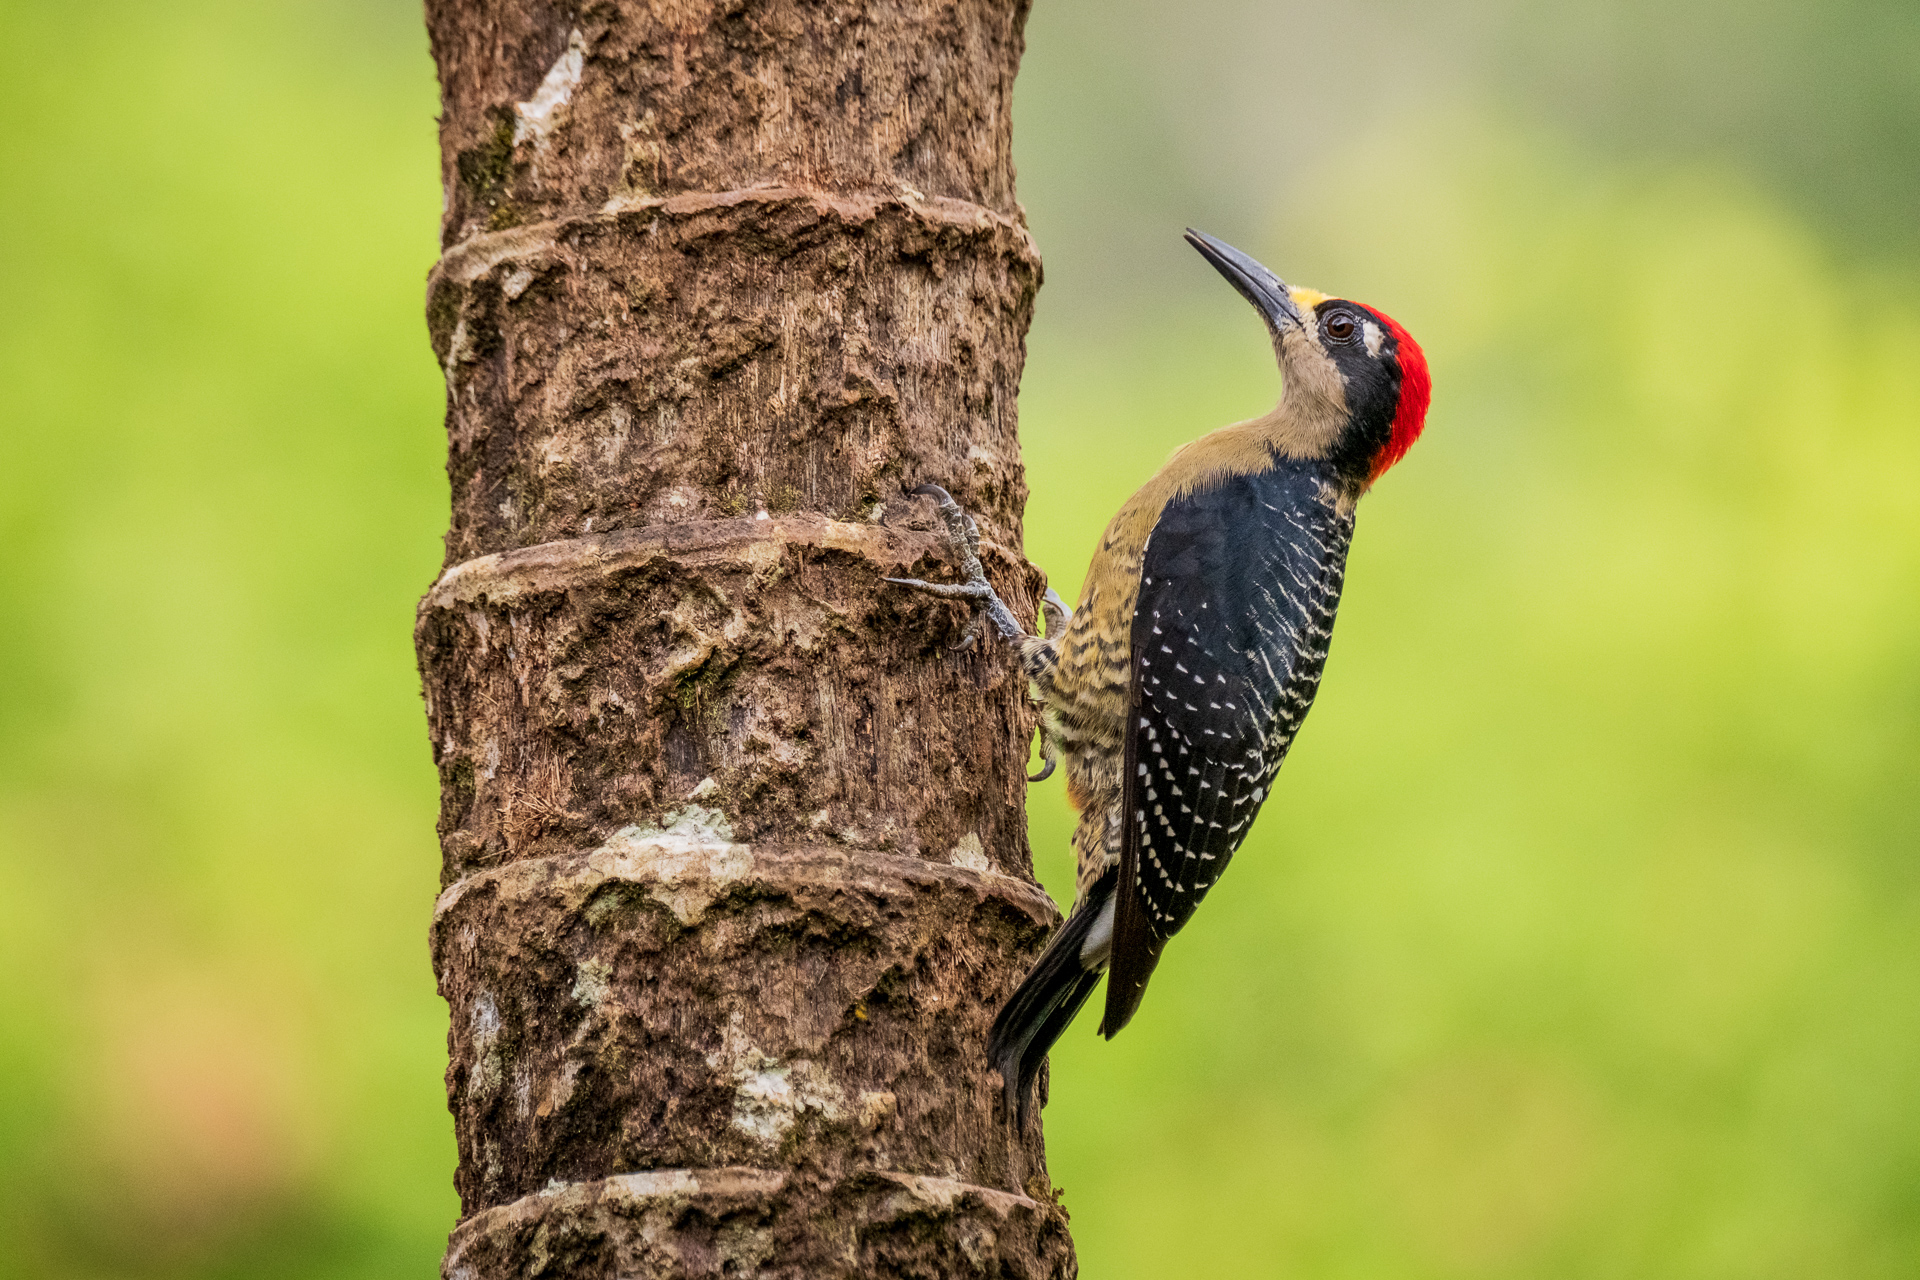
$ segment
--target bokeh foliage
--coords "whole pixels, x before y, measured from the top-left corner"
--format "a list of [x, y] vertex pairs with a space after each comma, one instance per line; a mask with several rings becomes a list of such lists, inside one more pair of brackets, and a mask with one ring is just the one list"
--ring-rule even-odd
[[[1520, 6], [1043, 0], [1033, 18], [1017, 118], [1023, 194], [1048, 264], [1023, 398], [1031, 555], [1072, 589], [1103, 519], [1177, 442], [1272, 403], [1278, 384], [1255, 317], [1176, 238], [1194, 220], [1302, 281], [1382, 305], [1424, 341], [1438, 386], [1428, 437], [1367, 501], [1326, 687], [1252, 841], [1162, 968], [1139, 1021], [1110, 1046], [1077, 1026], [1056, 1054], [1049, 1145], [1087, 1275], [1897, 1277], [1920, 1270], [1920, 306], [1914, 300], [1915, 19], [1898, 5], [1837, 5]], [[411, 606], [436, 569], [445, 509], [439, 384], [419, 313], [438, 211], [431, 66], [408, 4], [0, 5], [0, 63], [20, 105], [0, 148], [8, 231], [0, 273], [0, 1277], [391, 1276], [430, 1274], [453, 1213], [443, 1034], [423, 939], [435, 878], [433, 785], [410, 651]], [[1068, 886], [1065, 807], [1052, 784], [1034, 791], [1035, 860], [1051, 885]]]

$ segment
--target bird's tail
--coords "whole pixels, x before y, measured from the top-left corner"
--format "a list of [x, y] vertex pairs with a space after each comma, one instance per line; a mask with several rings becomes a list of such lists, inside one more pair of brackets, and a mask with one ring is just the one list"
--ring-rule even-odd
[[1050, 940], [1035, 965], [998, 1014], [989, 1038], [989, 1059], [1003, 1076], [1008, 1111], [1023, 1126], [1032, 1108], [1034, 1081], [1047, 1054], [1098, 984], [1107, 967], [1114, 916], [1114, 894], [1119, 872], [1114, 868], [1101, 877]]

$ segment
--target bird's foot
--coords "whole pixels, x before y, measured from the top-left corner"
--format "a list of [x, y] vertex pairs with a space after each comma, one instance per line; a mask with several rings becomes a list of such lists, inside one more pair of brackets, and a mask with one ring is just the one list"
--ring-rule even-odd
[[961, 583], [940, 583], [908, 578], [886, 578], [882, 580], [940, 598], [968, 600], [975, 611], [954, 650], [972, 649], [990, 622], [1004, 640], [1016, 641], [1028, 635], [988, 581], [979, 557], [979, 537], [977, 525], [941, 486], [928, 484], [911, 491], [938, 499], [938, 509], [946, 528], [949, 548], [966, 578]]
[[[1057, 655], [1058, 646], [1073, 615], [1052, 587], [1047, 587], [1041, 603], [1041, 611], [1045, 624], [1045, 638], [1048, 647], [1045, 660], [1030, 665], [1030, 674], [1051, 670], [1053, 658]], [[1043, 708], [1036, 733], [1042, 762], [1040, 771], [1027, 777], [1030, 782], [1046, 781], [1055, 771], [1058, 761], [1059, 733], [1057, 724]], [[1045, 700], [1036, 681], [1032, 686], [1035, 698], [1044, 708]]]
[[[940, 598], [968, 600], [975, 609], [953, 650], [964, 651], [974, 647], [990, 622], [1004, 640], [1017, 644], [1031, 638], [987, 580], [979, 556], [979, 537], [977, 525], [941, 486], [928, 484], [911, 491], [916, 494], [934, 497], [946, 528], [950, 552], [967, 578], [961, 583], [940, 583], [917, 579], [888, 577], [884, 581]], [[1072, 614], [1058, 594], [1049, 587], [1044, 594], [1041, 606], [1048, 642], [1056, 642], [1063, 634]], [[1029, 781], [1045, 781], [1057, 768], [1057, 743], [1044, 718], [1038, 732], [1043, 767]]]

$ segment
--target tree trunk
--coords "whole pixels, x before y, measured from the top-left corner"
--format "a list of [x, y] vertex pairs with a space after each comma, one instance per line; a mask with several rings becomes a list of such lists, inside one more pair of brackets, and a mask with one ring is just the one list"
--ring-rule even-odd
[[947, 485], [979, 520], [996, 587], [1030, 618], [1041, 580], [1019, 551], [1023, 486], [1014, 405], [1039, 263], [1012, 190], [1009, 108], [1026, 0], [595, 0], [572, 10], [528, 0], [428, 0], [428, 19], [443, 92], [444, 253], [429, 282], [428, 323], [447, 377], [452, 513], [445, 571], [420, 608], [417, 639], [442, 794], [443, 881], [432, 930], [435, 971], [451, 1010], [449, 1086], [463, 1212], [444, 1265], [447, 1276], [1072, 1275], [1072, 1249], [1048, 1183], [1038, 1124], [1017, 1131], [982, 1054], [989, 1022], [1057, 915], [1031, 877], [1022, 773], [1033, 716], [1014, 668], [999, 652], [952, 653], [961, 610], [880, 584], [883, 574], [951, 573], [929, 502], [901, 495], [927, 480]]

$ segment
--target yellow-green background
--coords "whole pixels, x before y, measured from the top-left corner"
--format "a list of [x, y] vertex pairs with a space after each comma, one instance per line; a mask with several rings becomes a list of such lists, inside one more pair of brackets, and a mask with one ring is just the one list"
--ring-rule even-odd
[[[1072, 589], [1103, 517], [1182, 439], [1270, 404], [1278, 385], [1255, 317], [1177, 238], [1190, 221], [1255, 252], [1291, 278], [1381, 305], [1424, 341], [1437, 384], [1428, 436], [1365, 504], [1329, 678], [1265, 817], [1206, 910], [1171, 949], [1140, 1019], [1111, 1046], [1077, 1026], [1056, 1054], [1049, 1146], [1087, 1276], [1855, 1278], [1920, 1275], [1920, 83], [1920, 13], [1909, 1], [1616, 3], [1038, 0], [1016, 110], [1022, 192], [1047, 263], [1023, 399], [1030, 553]], [[432, 70], [415, 8], [387, 1], [0, 4], [0, 869], [0, 1277], [389, 1277], [431, 1275], [455, 1209], [442, 1083], [445, 1025], [424, 948], [436, 872], [434, 788], [408, 633], [446, 518], [440, 385], [419, 315], [439, 215]], [[1034, 791], [1036, 860], [1056, 890], [1068, 887], [1064, 807], [1052, 783]]]

